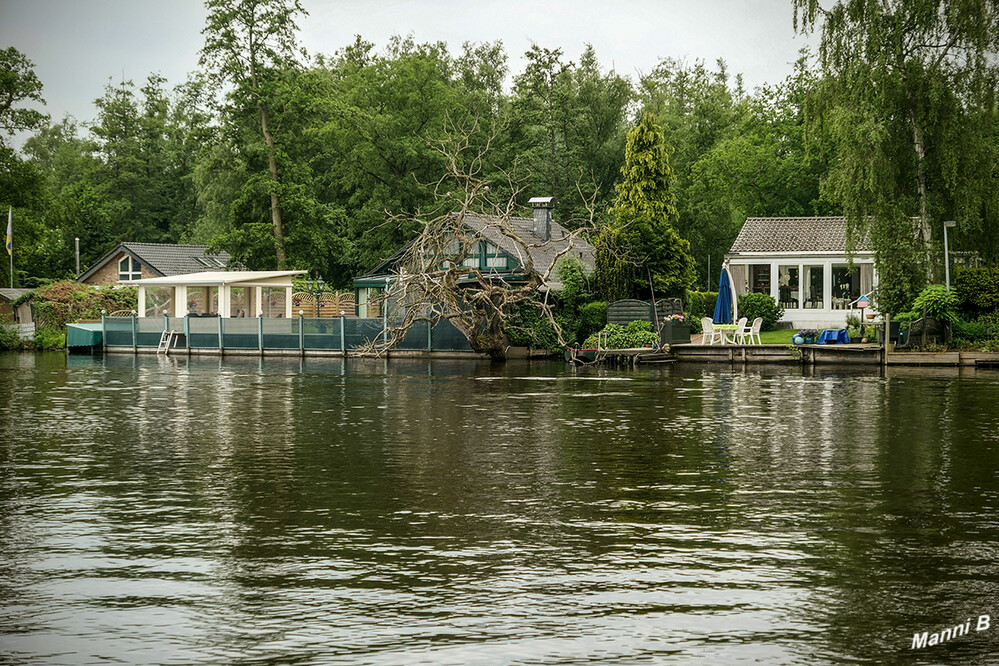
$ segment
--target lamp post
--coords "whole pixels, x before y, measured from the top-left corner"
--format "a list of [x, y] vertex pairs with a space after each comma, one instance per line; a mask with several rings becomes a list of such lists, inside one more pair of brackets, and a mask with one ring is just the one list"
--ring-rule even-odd
[[950, 286], [949, 261], [948, 233], [947, 229], [957, 226], [955, 221], [943, 221], [944, 242], [945, 264], [945, 282], [946, 288], [949, 292]]
[[322, 297], [325, 291], [325, 283], [321, 275], [318, 280], [306, 279], [306, 291], [315, 297], [316, 316], [318, 320], [321, 316], [320, 311]]

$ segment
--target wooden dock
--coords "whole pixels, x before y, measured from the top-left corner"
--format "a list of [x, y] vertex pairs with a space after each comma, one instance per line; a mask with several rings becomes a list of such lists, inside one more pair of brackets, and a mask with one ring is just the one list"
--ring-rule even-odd
[[683, 344], [672, 346], [671, 352], [678, 362], [724, 363], [737, 364], [798, 364], [811, 366], [832, 364], [857, 365], [981, 367], [999, 368], [999, 353], [960, 351], [932, 352], [902, 351], [889, 351], [885, 360], [883, 348], [878, 344], [822, 345], [712, 345]]

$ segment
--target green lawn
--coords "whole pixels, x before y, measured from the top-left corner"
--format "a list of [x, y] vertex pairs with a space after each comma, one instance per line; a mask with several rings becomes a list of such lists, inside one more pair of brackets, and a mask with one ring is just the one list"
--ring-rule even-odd
[[799, 331], [796, 329], [783, 329], [772, 331], [764, 331], [760, 333], [760, 338], [763, 344], [786, 345], [792, 344], [792, 338]]

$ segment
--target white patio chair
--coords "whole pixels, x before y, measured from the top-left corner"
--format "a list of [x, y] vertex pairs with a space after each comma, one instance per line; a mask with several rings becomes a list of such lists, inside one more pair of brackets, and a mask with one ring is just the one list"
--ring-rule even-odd
[[762, 344], [760, 333], [763, 321], [762, 317], [756, 317], [751, 326], [741, 331], [741, 344], [747, 344], [746, 340], [748, 339], [748, 344]]
[[705, 340], [709, 340], [708, 344], [714, 344], [716, 338], [720, 343], [722, 332], [719, 330], [714, 328], [714, 323], [712, 319], [707, 317], [701, 317], [702, 334], [701, 343], [702, 345], [706, 344]]
[[743, 317], [738, 320], [737, 325], [738, 328], [733, 332], [732, 338], [733, 344], [746, 344], [746, 340], [751, 332], [751, 327], [747, 325], [748, 319]]

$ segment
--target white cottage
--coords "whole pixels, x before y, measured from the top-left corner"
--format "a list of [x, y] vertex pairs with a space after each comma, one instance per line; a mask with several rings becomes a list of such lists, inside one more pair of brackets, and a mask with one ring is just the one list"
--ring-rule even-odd
[[844, 217], [798, 217], [794, 218], [748, 218], [725, 259], [737, 294], [764, 293], [778, 301], [785, 312], [782, 320], [792, 322], [794, 327], [820, 328], [843, 327], [847, 316], [860, 296], [870, 293], [877, 284], [877, 275], [874, 265], [874, 252], [867, 237], [858, 239], [849, 263], [846, 254], [846, 221]]
[[283, 271], [215, 271], [132, 280], [128, 283], [138, 286], [138, 313], [140, 317], [167, 316], [180, 317], [189, 316], [220, 316], [224, 318], [254, 317], [277, 318], [288, 318], [292, 316], [292, 280], [294, 276], [307, 274], [305, 270], [287, 270]]

